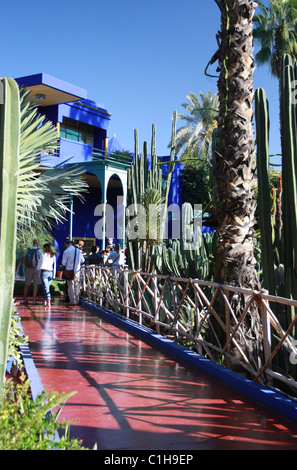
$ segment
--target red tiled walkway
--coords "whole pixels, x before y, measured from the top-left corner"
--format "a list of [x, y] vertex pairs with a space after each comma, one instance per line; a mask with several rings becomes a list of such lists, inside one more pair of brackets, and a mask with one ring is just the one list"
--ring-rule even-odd
[[119, 329], [80, 307], [68, 307], [60, 301], [56, 300], [51, 310], [40, 305], [18, 306], [24, 331], [29, 337], [29, 346], [43, 386], [61, 392], [78, 391], [64, 406], [62, 416], [67, 420], [73, 419], [72, 436], [82, 438], [85, 447], [92, 447], [96, 442], [99, 450], [145, 450], [160, 449], [164, 450], [275, 449], [297, 450], [297, 424], [252, 401], [234, 390], [215, 380], [206, 374], [178, 363], [139, 339]]

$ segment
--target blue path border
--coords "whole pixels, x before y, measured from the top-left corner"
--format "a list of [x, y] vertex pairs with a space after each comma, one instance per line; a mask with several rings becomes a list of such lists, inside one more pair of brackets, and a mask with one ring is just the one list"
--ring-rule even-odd
[[42, 393], [44, 389], [42, 384], [36, 367], [29, 348], [29, 344], [24, 346], [20, 346], [20, 348], [24, 365], [28, 378], [30, 382], [30, 387], [32, 395], [33, 400], [35, 401], [37, 396]]
[[[42, 393], [44, 389], [41, 381], [36, 367], [29, 348], [29, 341], [28, 344], [18, 346], [19, 347], [22, 357], [23, 364], [28, 378], [30, 382], [30, 387], [33, 400], [35, 401], [37, 396]], [[14, 358], [12, 357], [7, 360], [7, 370], [9, 373], [11, 368]], [[24, 330], [23, 332], [22, 322], [20, 318], [17, 326], [19, 329], [21, 334], [25, 337]]]
[[297, 402], [280, 393], [263, 386], [215, 363], [192, 351], [156, 333], [151, 330], [92, 303], [85, 300], [80, 299], [80, 305], [89, 311], [94, 313], [120, 328], [145, 340], [186, 363], [205, 372], [218, 380], [244, 394], [284, 416], [292, 420], [297, 422]]

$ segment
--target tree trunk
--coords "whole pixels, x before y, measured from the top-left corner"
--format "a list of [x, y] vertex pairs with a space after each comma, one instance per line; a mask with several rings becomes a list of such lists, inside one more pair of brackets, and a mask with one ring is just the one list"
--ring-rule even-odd
[[[256, 270], [256, 262], [254, 254], [254, 233], [256, 202], [255, 197], [255, 168], [253, 119], [253, 100], [254, 96], [253, 81], [254, 60], [253, 52], [252, 20], [256, 4], [251, 0], [215, 0], [221, 11], [221, 30], [219, 34], [220, 43], [218, 60], [220, 73], [218, 84], [220, 106], [218, 122], [218, 145], [215, 154], [215, 167], [214, 171], [217, 179], [217, 206], [219, 226], [217, 281], [224, 284], [257, 290], [261, 289]], [[247, 347], [241, 333], [235, 338], [249, 358], [257, 362], [261, 352], [262, 336], [258, 308], [254, 307], [250, 309], [245, 321], [245, 336]], [[242, 313], [247, 299], [240, 295], [233, 295], [229, 300], [238, 318]]]

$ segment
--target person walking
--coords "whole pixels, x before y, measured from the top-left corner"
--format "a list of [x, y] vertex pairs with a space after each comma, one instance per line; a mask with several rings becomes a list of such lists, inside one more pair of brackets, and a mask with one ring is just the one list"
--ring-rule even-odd
[[51, 299], [50, 286], [52, 281], [56, 275], [56, 260], [55, 253], [53, 252], [49, 243], [46, 243], [43, 247], [43, 252], [39, 259], [37, 269], [39, 269], [41, 274], [41, 280], [43, 285], [44, 295], [44, 306], [51, 306]]
[[63, 254], [62, 261], [62, 265], [65, 267], [66, 271], [74, 270], [74, 278], [66, 281], [69, 299], [69, 306], [77, 305], [79, 300], [80, 276], [80, 272], [81, 264], [85, 262], [84, 258], [80, 249], [76, 247], [68, 240], [65, 243], [65, 250]]
[[96, 265], [103, 264], [103, 257], [100, 252], [99, 254], [97, 251], [97, 247], [95, 246], [93, 246], [91, 252], [91, 254], [87, 257], [86, 261], [86, 265]]
[[28, 301], [27, 299], [29, 288], [33, 278], [33, 304], [36, 304], [36, 298], [37, 294], [38, 286], [41, 282], [40, 277], [40, 272], [37, 268], [38, 263], [39, 259], [42, 254], [42, 250], [39, 247], [41, 241], [37, 238], [33, 240], [33, 246], [26, 249], [24, 257], [25, 282], [24, 293], [24, 302], [27, 306]]
[[107, 243], [107, 247], [111, 249], [109, 250], [114, 250], [115, 248], [115, 246], [113, 238], [108, 238]]
[[121, 249], [120, 244], [116, 243], [118, 244], [115, 244], [114, 249], [110, 252], [106, 262], [107, 266], [111, 266], [116, 268], [123, 267], [125, 263], [125, 257], [124, 253]]
[[103, 264], [106, 265], [107, 261], [108, 258], [111, 251], [110, 247], [106, 247], [104, 251], [106, 252], [103, 255]]

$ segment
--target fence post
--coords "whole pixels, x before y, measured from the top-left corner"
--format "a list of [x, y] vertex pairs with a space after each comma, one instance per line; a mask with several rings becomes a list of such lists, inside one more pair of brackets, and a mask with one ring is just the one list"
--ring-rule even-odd
[[91, 286], [90, 281], [91, 283], [90, 278], [91, 278], [90, 273], [91, 272], [90, 269], [90, 267], [87, 272], [88, 274], [87, 273], [88, 287], [88, 300], [90, 303], [91, 299]]
[[129, 276], [128, 269], [126, 269], [124, 274], [125, 290], [124, 288], [125, 294], [125, 301], [126, 307], [125, 305], [126, 312], [126, 316], [127, 320], [130, 316], [129, 303]]
[[[200, 327], [201, 315], [200, 310], [201, 304], [200, 299], [198, 295], [198, 292], [196, 288], [194, 288], [195, 306], [195, 316], [196, 330]], [[200, 342], [198, 342], [198, 352], [201, 356], [203, 353], [203, 351], [202, 346]], [[192, 280], [192, 284], [196, 282], [195, 281], [193, 282]], [[199, 340], [199, 337], [196, 339]], [[195, 335], [196, 337], [196, 333], [195, 331]], [[200, 337], [200, 332], [199, 335]]]
[[99, 304], [102, 308], [102, 301], [103, 303], [102, 294], [102, 271], [101, 266], [99, 270], [98, 282], [98, 286], [99, 294], [98, 292], [99, 300]]
[[[231, 330], [230, 321], [230, 312], [228, 304], [226, 300], [227, 297], [228, 300], [229, 296], [229, 292], [228, 291], [224, 289], [224, 292], [226, 298], [224, 300], [225, 308], [225, 315], [226, 335], [226, 345], [229, 341], [230, 337], [230, 328]], [[231, 360], [229, 356], [227, 356], [226, 362], [227, 368], [231, 369]], [[229, 343], [227, 349], [227, 351], [230, 355], [231, 348], [231, 344]]]
[[[139, 324], [142, 325], [142, 312], [141, 314], [142, 308], [142, 302], [141, 287], [140, 283], [139, 278], [141, 271], [142, 270], [138, 270], [136, 277], [137, 281], [137, 288], [138, 302], [137, 302], [139, 309], [139, 314], [138, 312], [139, 318]], [[135, 313], [137, 313], [136, 311]]]
[[[264, 360], [266, 363], [267, 359], [271, 356], [271, 331], [270, 318], [268, 310], [265, 306], [268, 306], [268, 301], [263, 299], [261, 294], [268, 294], [268, 290], [262, 289], [260, 294], [261, 296], [261, 303], [260, 310], [262, 325], [263, 336], [264, 350]], [[269, 384], [271, 385], [273, 381], [270, 377], [271, 376], [267, 375], [267, 379]]]
[[96, 302], [96, 286], [97, 288], [96, 283], [96, 268], [94, 265], [92, 268], [93, 287], [92, 290], [93, 298], [92, 300], [95, 304]]
[[81, 269], [80, 282], [80, 296], [85, 296], [86, 291], [85, 274], [85, 268], [83, 265]]
[[114, 287], [114, 305], [115, 313], [118, 313], [118, 284], [119, 272], [117, 268], [116, 267], [113, 271]]
[[157, 333], [160, 333], [160, 327], [158, 322], [159, 318], [159, 311], [156, 316], [156, 314], [158, 307], [158, 291], [157, 282], [157, 278], [154, 274], [152, 278], [153, 282], [154, 302], [154, 314], [155, 322], [157, 321], [156, 329]]
[[[176, 316], [177, 310], [177, 296], [176, 285], [172, 278], [170, 278], [170, 282], [172, 291], [172, 296], [173, 306], [172, 304], [173, 310], [173, 317], [171, 326], [170, 331], [173, 331], [174, 325], [175, 324], [177, 320]], [[175, 337], [178, 342], [179, 335], [177, 331], [174, 334]]]

